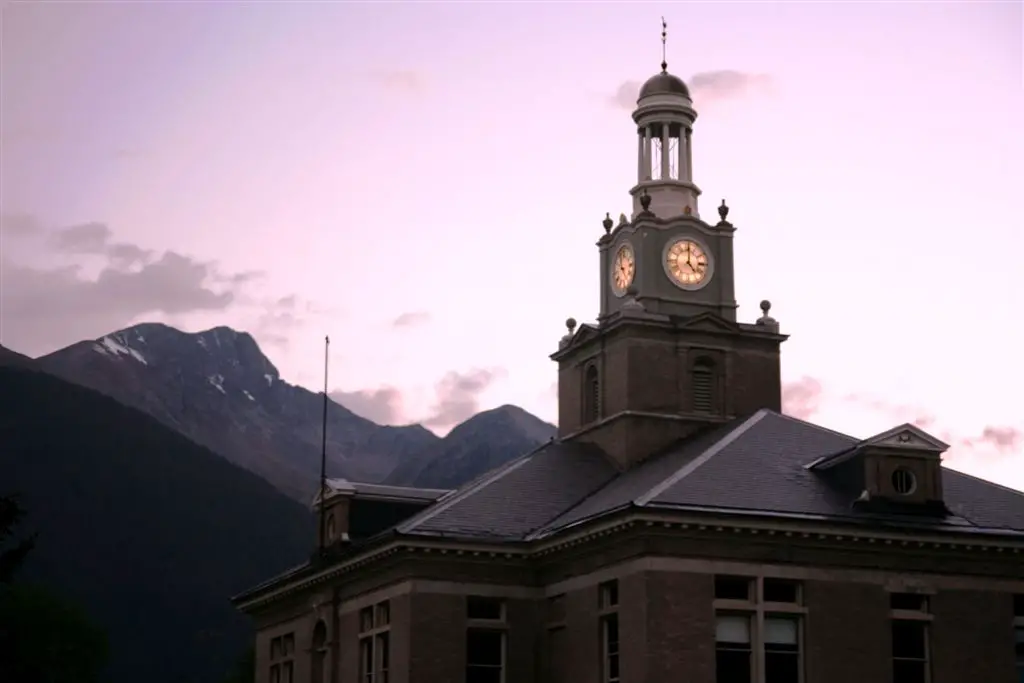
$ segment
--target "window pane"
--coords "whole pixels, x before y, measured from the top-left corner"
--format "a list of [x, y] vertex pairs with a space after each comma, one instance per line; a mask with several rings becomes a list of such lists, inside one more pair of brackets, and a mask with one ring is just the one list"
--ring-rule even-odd
[[601, 584], [600, 589], [600, 606], [603, 608], [615, 606], [619, 604], [618, 587], [617, 581], [613, 580]]
[[373, 642], [371, 638], [365, 638], [360, 643], [360, 669], [364, 675], [368, 676], [372, 675], [373, 669]]
[[619, 678], [619, 654], [615, 654], [608, 657], [608, 678], [613, 681], [617, 681]]
[[716, 683], [751, 683], [751, 660], [749, 652], [728, 651], [718, 650], [716, 654]]
[[796, 581], [781, 579], [765, 578], [763, 584], [763, 597], [766, 602], [793, 603], [797, 603], [799, 594], [799, 585]]
[[745, 600], [750, 600], [750, 588], [752, 584], [752, 580], [748, 577], [715, 576], [715, 599], [722, 599]]
[[373, 607], [368, 607], [360, 610], [360, 631], [366, 631], [373, 628]]
[[282, 675], [281, 677], [282, 683], [293, 683], [293, 663], [289, 661], [284, 663], [282, 667]]
[[799, 683], [799, 655], [792, 653], [778, 653], [766, 652], [765, 659], [765, 683]]
[[500, 667], [483, 667], [469, 666], [467, 668], [466, 683], [502, 683], [502, 671]]
[[280, 683], [280, 665], [273, 665], [270, 670], [270, 679], [271, 683]]
[[283, 655], [286, 656], [291, 655], [294, 651], [294, 634], [288, 634], [283, 636], [282, 645]]
[[890, 609], [899, 610], [927, 611], [927, 596], [919, 594], [907, 593], [892, 593], [890, 596]]
[[378, 658], [378, 671], [386, 671], [389, 667], [389, 634], [385, 632], [378, 635], [377, 638], [376, 655]]
[[467, 598], [467, 616], [469, 619], [492, 620], [501, 620], [503, 616], [503, 600], [496, 598], [471, 596]]
[[482, 666], [499, 667], [503, 664], [502, 653], [503, 632], [494, 630], [470, 629], [467, 632], [467, 663], [472, 666], [478, 665]]
[[1015, 617], [1024, 617], [1024, 595], [1016, 595], [1013, 600], [1014, 612]]
[[926, 663], [921, 661], [895, 660], [893, 671], [893, 683], [926, 683]]
[[390, 609], [389, 602], [385, 601], [377, 605], [377, 610], [375, 624], [378, 627], [388, 626], [390, 622]]
[[272, 639], [271, 644], [271, 651], [270, 655], [271, 659], [276, 659], [281, 656], [282, 641], [281, 637], [277, 637]]
[[787, 617], [766, 617], [764, 624], [765, 629], [764, 638], [766, 644], [796, 646], [798, 643], [798, 624], [796, 619]]
[[750, 644], [750, 621], [748, 617], [742, 616], [729, 616], [718, 616], [716, 623], [716, 641], [720, 643], [741, 644]]
[[926, 623], [907, 620], [896, 620], [892, 622], [893, 652], [893, 658], [925, 659], [925, 643]]

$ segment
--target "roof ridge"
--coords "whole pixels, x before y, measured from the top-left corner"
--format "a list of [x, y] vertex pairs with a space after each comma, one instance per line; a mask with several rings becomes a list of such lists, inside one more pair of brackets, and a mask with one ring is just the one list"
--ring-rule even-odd
[[817, 430], [848, 439], [855, 443], [862, 443], [864, 440], [836, 430], [799, 418], [794, 417], [781, 412], [768, 409], [762, 409], [775, 416], [817, 429]]
[[941, 469], [965, 477], [969, 478], [987, 485], [1001, 489], [1018, 496], [1024, 496], [1024, 491], [1020, 490], [986, 479], [955, 469], [943, 463]]
[[452, 491], [424, 510], [396, 526], [395, 529], [400, 533], [407, 533], [420, 524], [431, 519], [442, 512], [450, 508], [456, 503], [462, 501], [513, 471], [521, 467], [537, 453], [551, 445], [554, 441], [548, 441], [534, 449], [483, 475], [460, 490]]
[[645, 506], [720, 452], [765, 417], [769, 411], [765, 409], [761, 409], [738, 425], [698, 456], [684, 465], [675, 472], [632, 501], [637, 506]]

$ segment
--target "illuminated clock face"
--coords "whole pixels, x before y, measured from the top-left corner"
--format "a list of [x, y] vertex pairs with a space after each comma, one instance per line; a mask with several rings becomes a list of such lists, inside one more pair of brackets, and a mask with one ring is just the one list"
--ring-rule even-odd
[[696, 289], [702, 287], [707, 281], [710, 275], [711, 261], [703, 246], [692, 240], [686, 239], [680, 239], [670, 244], [665, 253], [665, 269], [670, 278], [679, 286], [686, 289]]
[[633, 250], [629, 244], [623, 244], [617, 251], [613, 259], [611, 276], [614, 293], [618, 296], [622, 296], [633, 281], [635, 273], [635, 259]]

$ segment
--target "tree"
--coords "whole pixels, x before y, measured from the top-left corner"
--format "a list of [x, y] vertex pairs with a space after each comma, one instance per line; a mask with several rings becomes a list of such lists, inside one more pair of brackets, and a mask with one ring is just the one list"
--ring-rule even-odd
[[14, 529], [24, 516], [25, 512], [13, 496], [0, 497], [0, 585], [11, 583], [14, 574], [23, 563], [28, 554], [34, 546], [35, 540], [34, 535], [15, 544], [13, 548], [3, 549], [9, 538], [13, 536]]
[[253, 683], [255, 678], [255, 651], [253, 647], [248, 647], [232, 670], [225, 679], [224, 683]]
[[14, 573], [24, 562], [34, 545], [35, 535], [17, 542], [12, 548], [2, 548], [14, 534], [14, 528], [24, 516], [24, 511], [13, 497], [0, 497], [0, 681], [20, 681], [38, 683], [93, 683], [100, 679], [109, 653], [105, 633], [91, 622], [80, 609], [37, 586], [13, 582]]

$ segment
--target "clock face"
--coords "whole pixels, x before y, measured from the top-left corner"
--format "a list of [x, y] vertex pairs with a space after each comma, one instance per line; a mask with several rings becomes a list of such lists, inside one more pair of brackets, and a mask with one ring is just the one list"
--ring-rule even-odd
[[670, 244], [665, 253], [665, 269], [670, 278], [679, 286], [686, 289], [696, 289], [702, 287], [709, 280], [711, 261], [703, 246], [692, 240], [686, 239], [680, 239]]
[[623, 244], [617, 251], [613, 259], [611, 276], [614, 293], [618, 296], [622, 296], [633, 281], [635, 273], [635, 259], [633, 251], [629, 244]]

